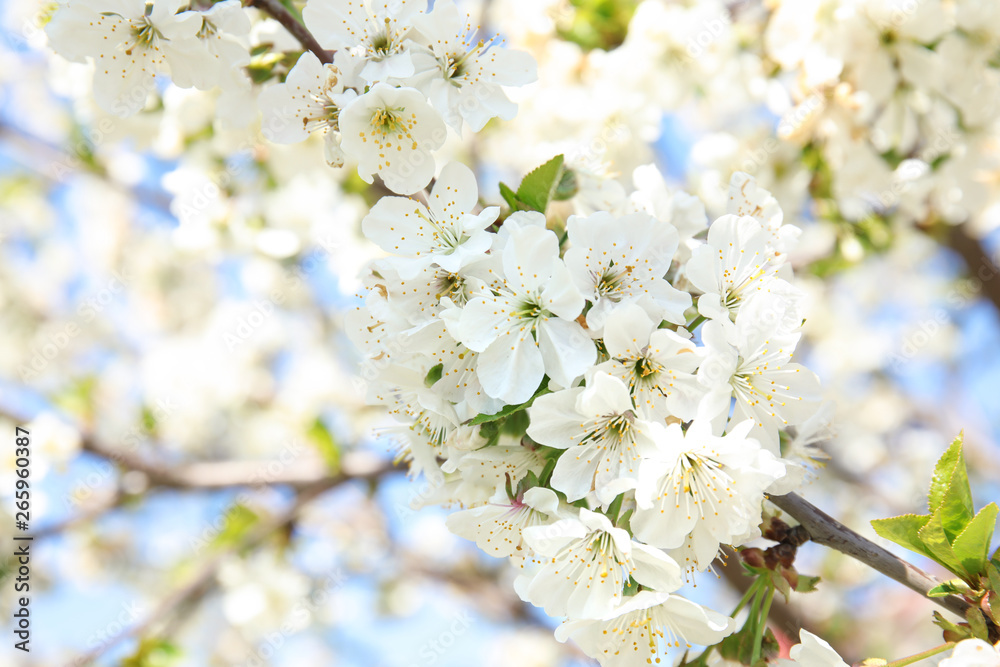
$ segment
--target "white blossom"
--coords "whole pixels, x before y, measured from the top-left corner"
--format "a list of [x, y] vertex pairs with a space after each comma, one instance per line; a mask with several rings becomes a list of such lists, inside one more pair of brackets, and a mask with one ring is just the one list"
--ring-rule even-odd
[[716, 437], [706, 422], [694, 421], [684, 433], [677, 423], [667, 426], [664, 435], [657, 440], [657, 450], [643, 461], [635, 496], [637, 508], [630, 524], [636, 537], [653, 546], [670, 549], [684, 548], [685, 560], [701, 571], [706, 569], [718, 554], [721, 545], [742, 543], [756, 535], [760, 523], [763, 492], [785, 473], [785, 467], [755, 440], [746, 438], [753, 422], [748, 421], [738, 424], [724, 436]]
[[572, 282], [568, 271], [559, 256], [558, 241], [553, 232], [538, 226], [526, 226], [510, 232], [509, 239], [502, 253], [503, 282], [495, 293], [474, 298], [465, 306], [455, 331], [457, 339], [471, 349], [480, 353], [478, 372], [480, 381], [488, 394], [510, 403], [523, 403], [535, 393], [545, 373], [562, 386], [568, 386], [592, 365], [596, 357], [595, 345], [576, 321], [583, 308], [584, 299]]
[[323, 137], [326, 162], [335, 167], [343, 166], [344, 160], [343, 151], [340, 146], [340, 114], [344, 107], [356, 97], [355, 90], [344, 87], [347, 82], [344, 72], [332, 64], [324, 64], [311, 52], [306, 51], [301, 55], [284, 82], [267, 88], [258, 98], [258, 103], [263, 115], [263, 130], [266, 138], [279, 143], [295, 143], [305, 140], [311, 133], [318, 133]]
[[485, 552], [497, 557], [508, 557], [521, 555], [524, 550], [522, 534], [524, 529], [546, 523], [557, 516], [559, 501], [552, 491], [543, 487], [533, 487], [524, 492], [521, 498], [507, 499], [506, 491], [500, 490], [489, 504], [452, 513], [447, 519], [447, 526], [453, 533], [474, 541]]
[[188, 11], [178, 12], [186, 0], [160, 0], [148, 6], [145, 0], [73, 0], [58, 9], [46, 27], [49, 43], [56, 52], [74, 62], [94, 61], [94, 96], [100, 107], [121, 117], [136, 113], [144, 107], [149, 94], [156, 89], [155, 78], [162, 74], [170, 74], [179, 85], [192, 85], [214, 79], [197, 74], [201, 69], [210, 68], [217, 72], [218, 63], [206, 62], [197, 35], [203, 24], [201, 13]]
[[341, 111], [339, 121], [344, 152], [358, 162], [358, 174], [369, 184], [377, 172], [389, 189], [400, 194], [411, 194], [427, 185], [434, 175], [435, 163], [431, 153], [442, 146], [446, 137], [446, 127], [438, 114], [430, 107], [422, 94], [411, 88], [396, 88], [384, 83], [377, 83], [366, 93], [356, 98]]
[[950, 655], [939, 663], [940, 667], [1000, 667], [1000, 643], [993, 646], [980, 639], [966, 639], [957, 643]]
[[702, 328], [702, 338], [707, 350], [706, 357], [698, 370], [698, 378], [709, 390], [699, 407], [701, 417], [724, 424], [730, 411], [731, 398], [735, 398], [735, 405], [728, 421], [730, 427], [750, 418], [754, 424], [752, 435], [773, 453], [778, 454], [778, 432], [787, 426], [802, 423], [814, 413], [819, 397], [819, 383], [816, 375], [799, 364], [790, 361], [801, 334], [784, 330], [779, 323], [762, 322], [756, 317], [744, 317], [740, 315], [731, 334], [718, 322], [707, 322]]
[[580, 508], [578, 516], [562, 518], [552, 524], [527, 528], [523, 530], [524, 541], [547, 563], [534, 572], [520, 575], [515, 583], [515, 589], [524, 600], [541, 607], [550, 615], [578, 618], [602, 618], [610, 614], [622, 602], [624, 586], [630, 578], [657, 591], [670, 592], [681, 586], [680, 568], [670, 557], [657, 550], [632, 541], [627, 531], [613, 526], [606, 516]]
[[599, 334], [618, 304], [638, 303], [647, 309], [652, 317], [678, 324], [684, 322], [684, 312], [691, 304], [690, 295], [675, 288], [664, 279], [678, 245], [678, 231], [671, 225], [640, 212], [617, 218], [606, 212], [599, 212], [587, 217], [571, 216], [566, 223], [571, 248], [566, 252], [566, 264], [578, 288], [592, 304], [586, 319], [589, 329]]
[[702, 359], [703, 350], [693, 342], [668, 329], [660, 329], [644, 310], [635, 304], [627, 304], [618, 308], [605, 327], [603, 341], [609, 360], [594, 367], [594, 371], [602, 371], [622, 379], [629, 388], [636, 406], [641, 413], [664, 420], [671, 416], [687, 420], [694, 417], [697, 406], [706, 391], [693, 374]]
[[666, 660], [667, 649], [678, 647], [691, 647], [691, 643], [713, 645], [730, 635], [737, 627], [734, 619], [695, 603], [679, 595], [644, 590], [627, 599], [618, 609], [600, 619], [569, 619], [556, 629], [556, 638], [563, 642], [570, 638], [588, 655], [598, 660], [602, 666], [643, 667]]
[[426, 7], [426, 0], [309, 0], [302, 13], [305, 25], [325, 48], [346, 52], [361, 63], [360, 76], [369, 83], [386, 82], [389, 78], [400, 79], [413, 76], [414, 68], [407, 40], [413, 19]]
[[800, 643], [792, 647], [789, 653], [791, 660], [783, 659], [778, 661], [779, 667], [792, 667], [796, 665], [803, 667], [849, 667], [832, 647], [824, 640], [804, 629], [800, 633]]
[[517, 114], [517, 105], [509, 100], [503, 90], [502, 86], [520, 86], [536, 81], [536, 62], [528, 53], [500, 48], [497, 37], [485, 41], [477, 38], [477, 30], [473, 29], [468, 16], [463, 19], [453, 0], [435, 1], [432, 12], [414, 17], [411, 39], [422, 48], [413, 50], [412, 57], [416, 67], [413, 85], [423, 91], [436, 109], [457, 132], [462, 130], [463, 119], [474, 133], [480, 131], [491, 118], [511, 119]]
[[499, 207], [487, 207], [479, 213], [472, 212], [478, 203], [478, 190], [474, 174], [468, 167], [454, 161], [444, 167], [428, 197], [426, 206], [412, 199], [399, 197], [382, 197], [361, 223], [366, 236], [385, 250], [397, 256], [394, 262], [402, 278], [412, 279], [420, 270], [435, 264], [450, 273], [456, 273], [467, 264], [483, 257], [492, 244], [492, 237], [484, 230], [495, 221], [499, 213]]
[[526, 433], [536, 441], [547, 446], [567, 450], [559, 457], [552, 475], [552, 487], [565, 493], [568, 501], [576, 501], [595, 491], [599, 502], [606, 505], [623, 492], [635, 486], [641, 460], [653, 452], [653, 439], [658, 433], [656, 424], [638, 417], [627, 386], [623, 381], [605, 373], [596, 373], [585, 387], [568, 389], [539, 397], [528, 410], [531, 421]]

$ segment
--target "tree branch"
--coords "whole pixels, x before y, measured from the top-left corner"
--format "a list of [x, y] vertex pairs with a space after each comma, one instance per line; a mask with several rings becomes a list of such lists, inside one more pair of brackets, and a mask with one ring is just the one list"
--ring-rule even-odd
[[[807, 531], [812, 541], [832, 548], [868, 566], [926, 597], [928, 592], [941, 582], [855, 532], [796, 494], [788, 494], [781, 496], [770, 496], [770, 501], [800, 523]], [[944, 597], [927, 598], [964, 619], [966, 612], [974, 606], [958, 596], [952, 595]]]
[[119, 643], [127, 639], [142, 637], [159, 623], [167, 618], [179, 607], [201, 596], [214, 586], [214, 578], [219, 568], [226, 558], [240, 552], [257, 546], [271, 535], [291, 524], [304, 506], [338, 483], [332, 478], [309, 485], [299, 492], [291, 506], [287, 509], [261, 525], [246, 538], [215, 555], [185, 584], [165, 598], [145, 620], [126, 631], [119, 634], [71, 663], [69, 667], [80, 667], [91, 663]]
[[244, 0], [244, 6], [253, 6], [265, 12], [274, 18], [308, 50], [314, 53], [321, 62], [327, 64], [333, 62], [333, 52], [325, 50], [306, 27], [284, 6], [277, 0]]
[[950, 228], [947, 238], [947, 245], [955, 251], [962, 259], [966, 266], [968, 278], [980, 280], [981, 284], [982, 296], [986, 298], [1000, 311], [1000, 282], [997, 278], [1000, 271], [987, 251], [983, 246], [981, 240], [970, 235], [965, 225], [957, 225]]

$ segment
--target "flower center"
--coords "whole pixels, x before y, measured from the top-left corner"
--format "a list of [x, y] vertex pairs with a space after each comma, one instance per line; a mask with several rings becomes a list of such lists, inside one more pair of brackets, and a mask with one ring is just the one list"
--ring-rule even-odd
[[468, 300], [464, 289], [465, 285], [465, 281], [463, 277], [456, 273], [447, 272], [442, 270], [437, 274], [436, 295], [437, 301], [444, 297], [448, 297], [459, 306], [464, 305]]
[[525, 299], [515, 311], [515, 315], [520, 319], [528, 319], [533, 320], [550, 315], [542, 306], [532, 299]]
[[649, 376], [659, 374], [664, 369], [663, 365], [650, 358], [644, 356], [637, 359], [634, 366], [634, 373], [637, 379], [644, 379]]
[[592, 271], [591, 275], [594, 283], [594, 298], [605, 298], [616, 303], [625, 297], [624, 289], [628, 279], [634, 267], [625, 265], [624, 270], [617, 270], [612, 260], [602, 271]]
[[207, 20], [203, 19], [203, 23], [196, 36], [200, 39], [207, 39], [217, 34], [218, 30], [214, 24]]
[[134, 48], [138, 47], [142, 50], [148, 50], [154, 47], [155, 40], [162, 37], [146, 15], [143, 18], [131, 21], [130, 25], [132, 36], [132, 44], [126, 48], [125, 54], [131, 56]]

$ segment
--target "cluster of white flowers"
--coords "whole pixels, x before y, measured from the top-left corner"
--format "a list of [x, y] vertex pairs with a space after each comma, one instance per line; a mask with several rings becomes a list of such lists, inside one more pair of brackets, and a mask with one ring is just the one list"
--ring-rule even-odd
[[996, 109], [1000, 96], [1000, 74], [995, 55], [1000, 36], [1000, 7], [980, 0], [852, 0], [845, 2], [822, 0], [778, 2], [763, 36], [766, 54], [788, 73], [795, 73], [792, 95], [795, 104], [780, 127], [783, 138], [817, 148], [831, 173], [830, 192], [848, 219], [859, 219], [874, 211], [898, 211], [905, 220], [926, 221], [930, 215], [956, 225], [969, 219], [988, 206], [990, 181], [983, 174], [995, 166]]
[[565, 620], [556, 637], [571, 638], [604, 664], [643, 664], [670, 645], [714, 644], [735, 630], [734, 620], [676, 595], [691, 573], [708, 569], [723, 545], [738, 545], [758, 535], [765, 491], [784, 493], [802, 479], [781, 455], [780, 433], [804, 422], [818, 410], [818, 379], [792, 361], [802, 319], [799, 291], [791, 285], [786, 256], [798, 230], [784, 223], [776, 200], [743, 173], [731, 179], [729, 212], [711, 223], [684, 193], [638, 193], [628, 214], [571, 215], [563, 224], [534, 211], [515, 211], [498, 223], [498, 207], [479, 208], [477, 180], [467, 167], [453, 162], [445, 167], [425, 202], [399, 197], [382, 198], [363, 222], [364, 233], [391, 256], [371, 263], [363, 305], [348, 317], [348, 331], [366, 356], [362, 374], [368, 382], [369, 400], [386, 405], [402, 422], [395, 432], [413, 473], [423, 473], [434, 488], [428, 500], [463, 508], [449, 517], [448, 527], [494, 556], [510, 558], [524, 570], [514, 586], [522, 598]]
[[[298, 143], [314, 132], [324, 137], [326, 162], [342, 167], [347, 157], [357, 162], [360, 176], [370, 184], [376, 172], [391, 191], [409, 195], [428, 185], [435, 172], [433, 153], [446, 142], [448, 125], [460, 133], [464, 126], [477, 133], [492, 118], [512, 119], [518, 108], [506, 95], [502, 87], [523, 85], [536, 79], [536, 61], [526, 53], [503, 49], [497, 36], [482, 40], [468, 15], [462, 16], [453, 0], [438, 1], [428, 13], [426, 0], [311, 0], [303, 12], [303, 22], [325, 51], [304, 51], [283, 81], [265, 88], [257, 98], [264, 136], [278, 143]], [[144, 108], [159, 76], [167, 75], [180, 88], [250, 89], [251, 83], [243, 68], [251, 62], [248, 37], [252, 24], [238, 0], [225, 0], [204, 11], [186, 9], [188, 0], [71, 0], [56, 11], [46, 30], [53, 50], [72, 61], [94, 63], [94, 96], [102, 108], [123, 118]]]
[[332, 62], [324, 65], [314, 53], [303, 53], [285, 81], [268, 89], [261, 96], [265, 132], [276, 142], [295, 143], [315, 132], [323, 133], [328, 163], [341, 167], [346, 156], [357, 161], [360, 176], [369, 184], [376, 172], [391, 191], [408, 195], [426, 186], [436, 173], [432, 153], [444, 144], [449, 126], [459, 133], [465, 124], [476, 133], [492, 118], [511, 119], [517, 110], [501, 87], [528, 84], [536, 78], [535, 61], [525, 53], [499, 48], [499, 38], [480, 39], [468, 16], [461, 15], [453, 0], [437, 1], [430, 12], [425, 12], [426, 2], [403, 0], [391, 3], [372, 0], [318, 0], [309, 3], [303, 13], [304, 22], [324, 47], [336, 49]]
[[50, 46], [60, 55], [74, 62], [94, 62], [94, 96], [100, 107], [120, 117], [126, 117], [143, 109], [150, 93], [157, 89], [157, 79], [166, 75], [179, 87], [207, 90], [217, 86], [229, 89], [250, 87], [249, 77], [241, 69], [251, 62], [246, 40], [252, 25], [238, 0], [226, 0], [213, 5], [206, 11], [179, 11], [188, 5], [188, 0], [158, 0], [154, 4], [142, 0], [71, 0], [56, 10], [46, 28]]

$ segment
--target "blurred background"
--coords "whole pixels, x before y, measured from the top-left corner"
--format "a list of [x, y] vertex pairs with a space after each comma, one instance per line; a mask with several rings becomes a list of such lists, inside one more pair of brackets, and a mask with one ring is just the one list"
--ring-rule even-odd
[[[357, 303], [358, 271], [380, 252], [360, 235], [360, 221], [378, 195], [348, 167], [329, 169], [318, 140], [285, 147], [262, 140], [257, 116], [232, 114], [217, 94], [163, 85], [149, 95], [145, 111], [126, 120], [104, 113], [91, 100], [89, 68], [53, 55], [41, 30], [57, 3], [5, 0], [0, 6], [0, 430], [0, 536], [7, 545], [13, 535], [14, 425], [32, 433], [32, 653], [16, 656], [5, 638], [2, 664], [57, 665], [90, 658], [100, 665], [446, 666], [475, 665], [569, 666], [593, 664], [574, 648], [551, 638], [555, 622], [515, 597], [510, 568], [449, 533], [424, 481], [407, 479], [390, 439], [378, 436], [394, 423], [365, 402], [356, 353], [342, 332], [342, 314]], [[671, 185], [703, 198], [712, 216], [722, 213], [730, 173], [748, 171], [777, 196], [787, 220], [805, 230], [793, 262], [809, 303], [801, 360], [821, 376], [833, 423], [816, 437], [830, 459], [802, 495], [870, 538], [869, 519], [921, 510], [933, 462], [963, 428], [977, 506], [1000, 497], [1000, 280], [996, 279], [1000, 219], [995, 111], [1000, 22], [954, 12], [929, 30], [925, 2], [670, 2], [666, 0], [495, 0], [462, 4], [486, 34], [498, 34], [539, 61], [539, 82], [510, 93], [521, 105], [517, 119], [449, 140], [441, 155], [476, 167], [485, 201], [500, 202], [497, 187], [562, 152], [577, 173], [582, 190], [556, 214], [592, 211], [632, 186], [635, 167], [655, 163]], [[851, 560], [808, 544], [799, 550], [798, 571], [824, 577], [820, 589], [774, 609], [774, 629], [794, 638], [803, 626], [828, 639], [848, 661], [871, 655], [899, 657], [928, 647], [931, 604]], [[746, 582], [721, 570], [700, 578], [694, 596], [720, 610], [733, 606]], [[274, 21], [252, 9], [251, 45], [295, 53], [302, 48]], [[2, 636], [11, 638], [12, 562], [0, 556]], [[254, 94], [279, 79], [284, 65], [254, 61]], [[940, 78], [915, 78], [912, 51], [920, 47]], [[909, 553], [904, 557], [933, 573], [936, 566]]]

